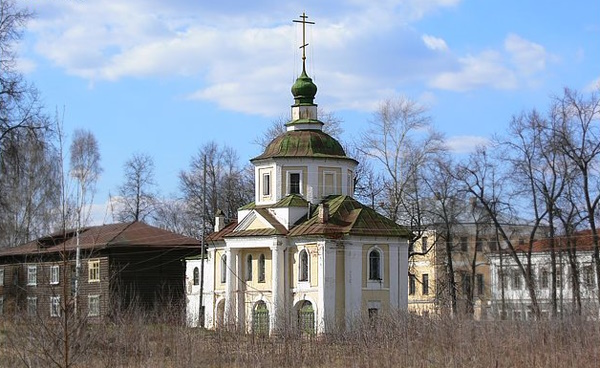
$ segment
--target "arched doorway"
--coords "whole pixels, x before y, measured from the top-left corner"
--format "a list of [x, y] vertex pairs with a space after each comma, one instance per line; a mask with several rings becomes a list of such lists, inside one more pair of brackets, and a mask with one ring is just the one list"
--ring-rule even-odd
[[297, 318], [298, 316], [297, 325], [299, 330], [301, 334], [314, 335], [315, 333], [315, 315], [313, 306], [311, 302], [307, 300], [304, 300], [299, 303], [297, 308], [298, 312]]
[[256, 303], [253, 310], [252, 327], [253, 333], [260, 335], [269, 335], [269, 312], [267, 306], [265, 302], [261, 300]]
[[225, 326], [225, 312], [224, 314], [225, 308], [225, 300], [223, 299], [217, 303], [216, 312], [216, 328], [221, 328]]

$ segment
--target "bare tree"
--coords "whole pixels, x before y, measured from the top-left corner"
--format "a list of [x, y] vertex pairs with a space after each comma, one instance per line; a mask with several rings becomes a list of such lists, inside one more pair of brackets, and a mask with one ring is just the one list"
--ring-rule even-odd
[[78, 227], [85, 226], [89, 220], [91, 213], [91, 207], [95, 193], [97, 181], [101, 173], [99, 145], [93, 133], [87, 130], [79, 129], [74, 131], [72, 141], [70, 148], [70, 175], [75, 178], [78, 184], [76, 205], [77, 209], [77, 217]]
[[154, 179], [154, 161], [150, 155], [139, 153], [135, 153], [124, 165], [124, 183], [118, 188], [119, 195], [117, 217], [119, 221], [144, 221], [154, 211], [157, 198], [155, 190], [156, 186]]

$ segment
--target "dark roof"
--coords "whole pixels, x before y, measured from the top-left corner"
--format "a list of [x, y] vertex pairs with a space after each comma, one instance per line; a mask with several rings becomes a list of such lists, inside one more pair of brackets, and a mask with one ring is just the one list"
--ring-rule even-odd
[[[588, 251], [593, 250], [593, 235], [591, 229], [576, 232], [569, 236], [562, 235], [553, 237], [553, 246], [556, 251], [572, 249], [575, 249], [579, 251]], [[550, 238], [545, 238], [534, 241], [532, 245], [532, 252], [549, 252], [551, 249], [552, 243]], [[519, 252], [528, 252], [529, 246], [527, 243], [516, 246], [515, 250]], [[600, 228], [597, 233], [600, 234]]]
[[250, 161], [254, 161], [271, 158], [294, 157], [329, 158], [346, 159], [356, 161], [346, 156], [344, 149], [338, 141], [326, 133], [320, 130], [294, 130], [292, 131], [287, 131], [274, 139], [266, 148], [264, 152]]
[[[80, 231], [79, 246], [81, 250], [98, 250], [110, 248], [129, 247], [141, 246], [159, 248], [192, 248], [199, 247], [200, 242], [196, 239], [181, 235], [140, 222], [133, 222], [129, 223], [120, 223], [89, 227], [85, 227]], [[73, 252], [77, 247], [76, 230], [68, 230], [55, 233], [35, 240], [17, 247], [0, 249], [0, 256], [27, 255], [45, 253], [56, 253], [64, 250]]]
[[329, 208], [329, 221], [321, 222], [318, 211], [313, 208], [310, 218], [303, 217], [287, 231], [269, 212], [265, 207], [258, 207], [254, 209], [274, 227], [271, 228], [244, 230], [233, 232], [237, 224], [230, 224], [218, 233], [209, 234], [208, 239], [212, 241], [222, 240], [227, 237], [263, 236], [276, 235], [282, 235], [291, 237], [306, 236], [324, 236], [328, 238], [340, 238], [346, 235], [397, 237], [411, 238], [411, 233], [407, 228], [396, 223], [375, 211], [371, 208], [362, 204], [349, 196], [335, 195], [324, 198], [323, 204]]

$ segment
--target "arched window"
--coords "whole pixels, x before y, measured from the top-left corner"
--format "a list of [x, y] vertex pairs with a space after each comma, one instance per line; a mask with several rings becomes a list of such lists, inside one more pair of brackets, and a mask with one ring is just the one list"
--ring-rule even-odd
[[309, 260], [308, 253], [306, 249], [304, 249], [300, 252], [299, 257], [299, 269], [298, 280], [301, 281], [308, 281], [309, 275]]
[[222, 255], [221, 260], [221, 283], [226, 283], [227, 273], [227, 257], [226, 255]]
[[252, 281], [253, 276], [252, 269], [252, 262], [253, 258], [251, 254], [248, 254], [247, 258], [246, 259], [246, 281]]
[[269, 335], [269, 312], [266, 303], [263, 301], [258, 301], [255, 306], [253, 310], [252, 327], [253, 325], [253, 333], [260, 335]]
[[259, 256], [258, 263], [258, 282], [265, 282], [265, 263], [266, 263], [264, 254], [262, 254]]
[[374, 280], [378, 281], [382, 280], [381, 263], [382, 265], [381, 258], [381, 252], [377, 249], [372, 249], [368, 255], [368, 270], [369, 280]]
[[199, 285], [199, 271], [198, 267], [195, 267], [193, 271], [193, 285]]

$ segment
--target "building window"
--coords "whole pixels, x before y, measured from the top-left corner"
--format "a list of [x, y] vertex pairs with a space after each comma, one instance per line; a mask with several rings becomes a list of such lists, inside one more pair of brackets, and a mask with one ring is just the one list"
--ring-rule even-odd
[[35, 265], [29, 265], [27, 268], [27, 285], [32, 286], [38, 285], [37, 284], [37, 266]]
[[309, 258], [308, 253], [306, 249], [305, 249], [300, 252], [299, 257], [299, 281], [308, 281], [309, 275]]
[[582, 270], [583, 282], [584, 286], [589, 289], [594, 287], [594, 279], [593, 266], [591, 265], [585, 265]]
[[549, 286], [549, 273], [547, 269], [546, 268], [542, 268], [540, 272], [540, 280], [539, 278], [540, 287], [543, 289], [547, 289]]
[[466, 237], [461, 237], [460, 240], [460, 247], [461, 251], [466, 252], [468, 249], [468, 238]]
[[60, 308], [61, 310], [60, 301], [60, 296], [54, 296], [50, 297], [50, 316], [53, 317], [59, 317], [60, 315]]
[[258, 282], [262, 283], [265, 282], [265, 276], [266, 262], [264, 254], [260, 254], [258, 261]]
[[376, 325], [378, 317], [379, 311], [379, 309], [377, 308], [368, 308], [368, 315], [370, 326], [373, 327]]
[[28, 316], [33, 316], [37, 315], [37, 297], [27, 297], [27, 312]]
[[221, 283], [226, 283], [227, 277], [227, 257], [226, 255], [222, 255], [221, 258]]
[[3, 286], [4, 284], [4, 268], [0, 268], [0, 286]]
[[422, 244], [421, 242], [422, 248], [422, 253], [426, 253], [428, 249], [428, 237], [423, 237], [422, 240]]
[[288, 194], [301, 194], [301, 174], [296, 172], [290, 172], [288, 178]]
[[199, 268], [197, 267], [195, 267], [193, 271], [193, 285], [199, 285], [200, 277], [199, 272]]
[[50, 266], [50, 284], [53, 285], [59, 284], [60, 273], [60, 269], [59, 265], [54, 265]]
[[270, 194], [270, 174], [266, 173], [262, 176], [263, 185], [262, 186], [262, 192], [263, 196], [269, 196]]
[[414, 295], [416, 292], [416, 280], [415, 276], [411, 274], [410, 276], [409, 274], [409, 295]]
[[517, 290], [521, 289], [522, 281], [520, 270], [516, 269], [512, 271], [512, 289]]
[[428, 295], [429, 293], [429, 283], [428, 274], [423, 274], [422, 277], [422, 295]]
[[463, 295], [468, 296], [472, 295], [471, 294], [471, 275], [467, 272], [463, 272], [462, 275], [462, 289]]
[[336, 180], [335, 173], [333, 172], [324, 172], [323, 177], [323, 195], [326, 196], [335, 194]]
[[88, 262], [88, 282], [100, 282], [100, 260], [94, 260]]
[[369, 280], [382, 281], [382, 275], [381, 268], [382, 264], [381, 259], [381, 252], [377, 249], [372, 249], [368, 254], [368, 264], [369, 268], [368, 270]]
[[484, 287], [484, 275], [479, 273], [477, 274], [476, 275], [476, 285], [477, 295], [482, 296], [484, 293], [485, 288]]
[[298, 311], [298, 326], [301, 333], [310, 335], [314, 335], [315, 331], [315, 327], [314, 310], [311, 302], [306, 300], [302, 302], [301, 306]]
[[266, 303], [263, 301], [258, 301], [253, 310], [253, 315], [252, 321], [253, 333], [260, 335], [269, 335], [269, 312]]
[[252, 281], [253, 277], [253, 271], [252, 266], [253, 258], [251, 254], [248, 254], [247, 258], [246, 259], [246, 281]]
[[494, 240], [490, 240], [488, 243], [490, 250], [490, 251], [494, 251], [498, 250], [498, 242], [495, 238]]
[[2, 296], [0, 296], [0, 315], [3, 315], [4, 313], [4, 297]]
[[98, 295], [88, 295], [88, 316], [92, 317], [95, 316], [99, 316], [100, 314], [100, 296]]

